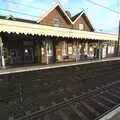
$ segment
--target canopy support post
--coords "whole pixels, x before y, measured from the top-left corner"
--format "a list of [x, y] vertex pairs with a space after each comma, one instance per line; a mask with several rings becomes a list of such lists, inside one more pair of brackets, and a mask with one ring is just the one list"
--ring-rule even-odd
[[1, 57], [0, 55], [1, 59], [1, 66], [4, 70], [5, 68], [5, 60], [3, 52], [4, 52], [3, 49], [3, 44], [1, 36], [0, 39], [0, 47], [1, 51], [0, 49], [1, 53]]

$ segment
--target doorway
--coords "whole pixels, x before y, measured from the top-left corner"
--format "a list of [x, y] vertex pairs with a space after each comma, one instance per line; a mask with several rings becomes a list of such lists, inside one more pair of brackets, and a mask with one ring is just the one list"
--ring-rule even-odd
[[24, 48], [24, 63], [33, 63], [34, 61], [33, 52], [33, 48], [31, 47], [28, 47]]

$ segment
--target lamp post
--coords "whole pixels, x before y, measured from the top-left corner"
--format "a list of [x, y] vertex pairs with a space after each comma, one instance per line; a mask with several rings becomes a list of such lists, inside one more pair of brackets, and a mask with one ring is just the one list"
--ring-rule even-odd
[[118, 38], [118, 42], [117, 53], [118, 58], [120, 55], [120, 20], [119, 23], [119, 27]]

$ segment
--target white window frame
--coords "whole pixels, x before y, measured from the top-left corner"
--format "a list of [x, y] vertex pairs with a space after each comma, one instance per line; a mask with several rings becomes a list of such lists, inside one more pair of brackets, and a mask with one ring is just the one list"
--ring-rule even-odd
[[84, 30], [84, 24], [79, 24], [79, 30]]

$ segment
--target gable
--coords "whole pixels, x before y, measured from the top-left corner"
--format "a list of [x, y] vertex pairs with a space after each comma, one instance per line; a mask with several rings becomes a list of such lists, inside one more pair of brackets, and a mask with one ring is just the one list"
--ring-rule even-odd
[[80, 29], [80, 25], [84, 26], [83, 27], [83, 31], [94, 31], [94, 29], [87, 16], [84, 12], [82, 12], [78, 14], [73, 17], [72, 16], [73, 24], [73, 28], [76, 29]]
[[64, 9], [61, 9], [63, 8], [59, 5], [61, 4], [57, 4], [56, 6], [52, 8], [49, 12], [40, 18], [37, 22], [38, 23], [44, 25], [46, 25], [53, 26], [66, 28], [79, 29], [81, 25], [84, 26], [83, 32], [84, 31], [94, 31], [94, 29], [88, 18], [86, 13], [83, 11], [82, 11], [76, 15], [72, 17], [68, 16]]
[[72, 17], [71, 18], [72, 22], [73, 22], [81, 15], [83, 11], [81, 11], [81, 12]]
[[54, 9], [41, 20], [40, 21], [39, 23], [43, 25], [48, 25], [52, 26], [61, 27], [71, 28], [72, 27], [71, 23], [64, 13], [63, 12], [59, 6], [58, 6]]

